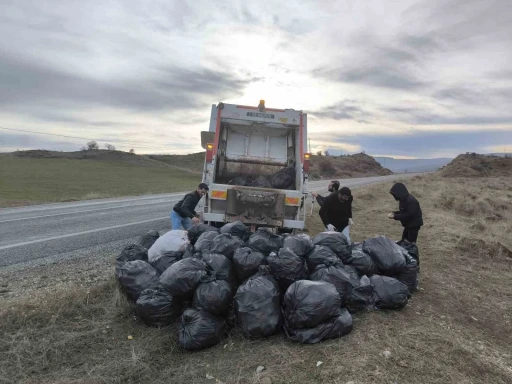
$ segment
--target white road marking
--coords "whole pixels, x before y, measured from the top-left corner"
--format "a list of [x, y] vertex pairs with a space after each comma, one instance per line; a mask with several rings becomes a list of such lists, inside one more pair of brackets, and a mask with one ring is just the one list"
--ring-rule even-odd
[[[6, 223], [26, 220], [44, 218], [59, 216], [69, 215], [99, 211], [109, 210], [113, 209], [130, 208], [139, 206], [143, 206], [161, 204], [168, 204], [173, 205], [171, 204], [179, 200], [168, 200], [166, 201], [145, 203], [141, 204], [137, 204], [123, 205], [111, 207], [106, 207], [94, 209], [59, 213], [47, 215], [31, 216], [22, 218], [12, 219], [0, 221], [0, 223]], [[169, 206], [169, 213], [171, 209]]]
[[98, 205], [116, 203], [121, 203], [157, 199], [168, 199], [183, 196], [186, 192], [179, 192], [171, 194], [163, 195], [147, 195], [138, 197], [122, 198], [112, 198], [72, 202], [65, 202], [45, 204], [1, 209], [0, 214], [5, 214], [24, 213], [57, 209], [62, 209], [77, 208]]
[[98, 232], [135, 225], [142, 224], [155, 221], [163, 220], [165, 219], [170, 220], [168, 216], [164, 216], [166, 217], [161, 217], [152, 219], [135, 222], [96, 229], [74, 233], [57, 236], [51, 237], [35, 240], [13, 244], [4, 246], [0, 246], [0, 250], [4, 250], [12, 248], [34, 244], [48, 241], [57, 240], [65, 238]]

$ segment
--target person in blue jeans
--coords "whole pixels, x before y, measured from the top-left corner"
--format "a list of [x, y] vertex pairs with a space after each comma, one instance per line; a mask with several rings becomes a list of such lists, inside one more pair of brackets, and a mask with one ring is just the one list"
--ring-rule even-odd
[[177, 203], [174, 206], [170, 216], [173, 231], [182, 228], [187, 231], [192, 225], [200, 222], [200, 218], [195, 211], [195, 208], [202, 197], [206, 194], [209, 189], [206, 183], [200, 183], [195, 191], [187, 194]]

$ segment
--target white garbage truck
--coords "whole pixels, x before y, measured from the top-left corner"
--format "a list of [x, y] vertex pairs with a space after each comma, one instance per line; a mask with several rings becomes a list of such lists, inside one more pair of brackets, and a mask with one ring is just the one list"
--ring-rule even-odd
[[202, 147], [206, 150], [203, 174], [203, 181], [210, 186], [203, 205], [203, 220], [217, 226], [239, 220], [253, 228], [261, 226], [275, 228], [288, 232], [304, 228], [306, 214], [305, 201], [307, 190], [310, 155], [307, 151], [307, 114], [299, 110], [266, 108], [262, 99], [258, 106], [247, 106], [221, 103], [212, 106], [209, 130], [201, 133]]

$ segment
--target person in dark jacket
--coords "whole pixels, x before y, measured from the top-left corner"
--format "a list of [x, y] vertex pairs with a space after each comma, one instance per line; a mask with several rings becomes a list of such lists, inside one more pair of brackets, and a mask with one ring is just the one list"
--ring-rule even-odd
[[[340, 182], [336, 180], [332, 180], [328, 186], [328, 192], [330, 192], [330, 194], [338, 192], [340, 184]], [[312, 195], [316, 200], [318, 202], [319, 206], [322, 206], [324, 202], [327, 197], [322, 196], [315, 192], [313, 192]]]
[[352, 207], [353, 197], [351, 194], [351, 190], [347, 187], [343, 187], [336, 193], [332, 193], [328, 196], [325, 199], [319, 213], [323, 223], [328, 231], [336, 231], [341, 232], [345, 235], [350, 245], [350, 236], [349, 229], [354, 223], [352, 219]]
[[397, 202], [399, 200], [399, 210], [388, 215], [389, 219], [399, 220], [404, 228], [402, 237], [402, 241], [406, 240], [410, 243], [416, 243], [420, 228], [423, 224], [422, 211], [419, 203], [417, 199], [409, 193], [405, 185], [401, 183], [395, 183], [391, 189], [390, 192]]
[[173, 230], [182, 228], [188, 230], [192, 225], [200, 222], [200, 218], [195, 211], [195, 208], [202, 197], [206, 194], [209, 189], [206, 183], [201, 183], [196, 190], [185, 195], [179, 202], [175, 204], [171, 213], [171, 221]]

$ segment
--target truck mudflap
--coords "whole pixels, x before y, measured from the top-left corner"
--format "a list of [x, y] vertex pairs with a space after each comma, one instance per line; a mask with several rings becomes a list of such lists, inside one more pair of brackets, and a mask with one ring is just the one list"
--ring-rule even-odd
[[240, 188], [230, 188], [227, 192], [226, 217], [226, 221], [230, 222], [239, 220], [248, 224], [263, 224], [282, 227], [285, 217], [285, 204], [286, 194], [282, 192], [273, 190], [269, 191]]

